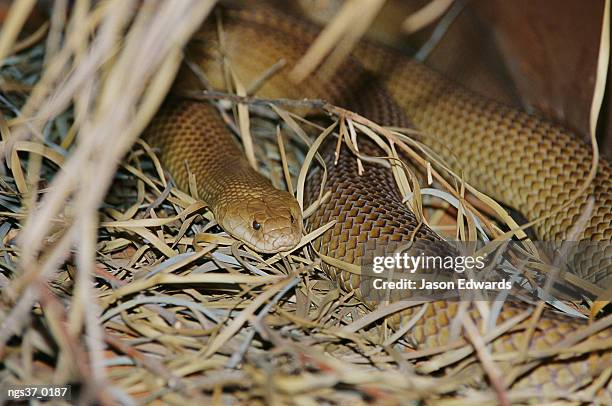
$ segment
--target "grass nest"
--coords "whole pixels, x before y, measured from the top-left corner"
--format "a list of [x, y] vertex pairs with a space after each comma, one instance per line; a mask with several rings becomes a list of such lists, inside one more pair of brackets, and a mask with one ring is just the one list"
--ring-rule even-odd
[[[384, 317], [397, 311], [397, 304], [381, 305], [374, 313], [350, 293], [342, 291], [320, 271], [324, 260], [311, 252], [307, 245], [326, 229], [314, 230], [289, 254], [262, 257], [244, 247], [221, 230], [206, 206], [174, 186], [151, 148], [138, 138], [166, 95], [181, 62], [181, 49], [213, 7], [214, 1], [148, 2], [113, 0], [91, 4], [78, 0], [67, 14], [67, 1], [55, 2], [50, 19], [27, 35], [18, 35], [35, 2], [15, 2], [5, 21], [0, 38], [0, 125], [4, 163], [0, 169], [0, 382], [11, 384], [73, 384], [73, 401], [128, 404], [212, 402], [217, 403], [315, 404], [382, 403], [491, 404], [497, 396], [487, 385], [469, 389], [462, 371], [470, 366], [445, 353], [417, 351], [385, 325]], [[220, 107], [230, 125], [247, 130], [252, 150], [247, 152], [276, 186], [302, 195], [308, 165], [316, 159], [315, 149], [325, 136], [334, 132], [351, 144], [357, 135], [389, 140], [410, 155], [436, 185], [435, 197], [423, 192], [401, 167], [395, 169], [399, 187], [435, 230], [459, 240], [472, 240], [483, 228], [503, 236], [499, 223], [518, 228], [503, 208], [476, 192], [467, 196], [465, 183], [448, 183], [431, 164], [437, 159], [397, 129], [384, 129], [358, 115], [318, 101], [310, 102], [330, 113], [333, 124], [325, 130], [290, 112], [293, 101], [273, 101], [226, 94], [208, 94]], [[549, 299], [569, 312], [586, 314], [586, 310]], [[458, 349], [478, 344], [463, 342]]]

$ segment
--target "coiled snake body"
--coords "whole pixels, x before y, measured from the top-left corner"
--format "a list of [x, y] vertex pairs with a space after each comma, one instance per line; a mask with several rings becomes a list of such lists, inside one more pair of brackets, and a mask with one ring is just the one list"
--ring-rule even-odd
[[[295, 19], [266, 10], [233, 10], [223, 14], [223, 55], [230, 60], [233, 73], [245, 83], [253, 81], [280, 59], [286, 60], [288, 67], [270, 78], [257, 92], [258, 96], [273, 98], [322, 98], [355, 111], [382, 125], [402, 127], [412, 126], [435, 136], [429, 141], [448, 147], [437, 151], [442, 155], [451, 149], [458, 171], [462, 169], [471, 183], [489, 195], [519, 210], [529, 219], [535, 219], [567, 203], [587, 176], [592, 161], [589, 148], [566, 130], [543, 119], [481, 98], [456, 86], [425, 67], [406, 58], [355, 53], [364, 63], [349, 59], [329, 81], [315, 76], [299, 86], [291, 82], [286, 73], [304, 53], [316, 34], [311, 26]], [[251, 169], [214, 108], [206, 103], [182, 101], [170, 103], [159, 112], [147, 131], [147, 137], [154, 146], [159, 147], [161, 159], [182, 189], [188, 190], [188, 168], [195, 174], [200, 197], [211, 207], [219, 223], [229, 232], [255, 249], [265, 252], [283, 251], [296, 245], [301, 235], [301, 214], [297, 204], [290, 194], [273, 189], [264, 178]], [[322, 254], [356, 264], [372, 249], [372, 241], [391, 246], [414, 238], [439, 242], [439, 236], [425, 225], [419, 225], [397, 191], [389, 169], [368, 162], [363, 176], [358, 176], [355, 158], [344, 146], [338, 165], [333, 165], [333, 155], [326, 154], [328, 173], [327, 183], [331, 196], [307, 222], [314, 228], [336, 218], [337, 224], [323, 236], [316, 246]], [[571, 391], [588, 383], [612, 366], [611, 331], [601, 331], [589, 338], [589, 342], [607, 342], [603, 350], [531, 363], [511, 385], [541, 391]], [[583, 196], [536, 226], [540, 239], [563, 240], [586, 205], [588, 196], [594, 197], [594, 206], [580, 239], [608, 241], [612, 238], [612, 171], [608, 163], [602, 160], [596, 177]], [[451, 321], [457, 312], [458, 303], [438, 301], [430, 304], [424, 315], [409, 333], [409, 338], [422, 349], [448, 344]], [[213, 87], [223, 90], [225, 80], [218, 37], [214, 26], [204, 26], [189, 56], [200, 65]], [[530, 339], [529, 350], [550, 349], [562, 341], [566, 335], [583, 325], [581, 321], [545, 313]], [[527, 338], [526, 321], [493, 341], [491, 351], [494, 355], [519, 353]], [[602, 255], [594, 271], [586, 269], [581, 276], [599, 284], [611, 275], [612, 265], [611, 255]], [[354, 275], [329, 269], [329, 274], [347, 289], [359, 289], [359, 279]], [[508, 302], [496, 322], [501, 323], [519, 314], [523, 309]], [[382, 155], [371, 144], [358, 143], [362, 152]], [[416, 310], [407, 309], [399, 319], [410, 318]], [[473, 306], [469, 313], [478, 320], [479, 314]], [[610, 382], [608, 378], [606, 396], [610, 397]], [[375, 77], [370, 70], [380, 72]]]

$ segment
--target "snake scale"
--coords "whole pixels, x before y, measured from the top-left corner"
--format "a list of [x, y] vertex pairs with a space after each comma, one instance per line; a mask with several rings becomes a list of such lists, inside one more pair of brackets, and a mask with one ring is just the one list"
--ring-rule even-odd
[[[301, 84], [291, 83], [287, 74], [317, 34], [317, 28], [296, 18], [266, 8], [223, 10], [223, 48], [214, 24], [205, 24], [188, 50], [189, 58], [199, 64], [213, 88], [224, 90], [227, 76], [221, 67], [222, 55], [229, 60], [234, 74], [244, 83], [251, 83], [280, 59], [287, 61], [287, 66], [264, 83], [255, 95], [270, 98], [321, 98], [359, 113], [382, 125], [416, 128], [430, 134], [433, 148], [442, 144], [450, 147], [436, 152], [456, 163], [473, 185], [493, 197], [518, 210], [529, 219], [535, 219], [565, 204], [587, 176], [591, 163], [591, 150], [568, 131], [542, 118], [484, 99], [461, 88], [420, 64], [405, 57], [387, 53], [358, 50], [329, 80], [315, 75]], [[199, 196], [211, 207], [221, 227], [262, 253], [288, 250], [300, 241], [302, 221], [299, 206], [289, 193], [277, 190], [249, 166], [216, 109], [207, 103], [169, 100], [147, 128], [146, 137], [159, 151], [163, 165], [171, 172], [179, 187], [188, 191], [188, 168], [195, 175]], [[417, 224], [415, 216], [402, 201], [389, 169], [373, 163], [365, 163], [364, 176], [358, 176], [355, 157], [343, 145], [338, 165], [333, 165], [333, 149], [327, 148], [324, 156], [328, 170], [327, 187], [332, 196], [308, 220], [308, 227], [313, 229], [333, 219], [339, 220], [315, 245], [321, 253], [357, 265], [371, 248], [371, 241], [392, 246], [413, 238], [440, 242], [440, 237], [425, 225]], [[511, 384], [513, 388], [527, 388], [535, 393], [561, 393], [583, 387], [612, 365], [612, 352], [608, 344], [603, 350], [551, 358], [530, 364]], [[535, 230], [541, 239], [563, 240], [585, 206], [588, 196], [593, 196], [595, 204], [580, 239], [608, 241], [612, 238], [612, 170], [607, 161], [600, 160], [597, 176], [584, 194], [567, 207], [537, 225]], [[431, 348], [449, 343], [450, 322], [458, 311], [458, 302], [435, 301], [406, 336], [419, 348]], [[529, 349], [537, 350], [555, 347], [568, 334], [583, 326], [583, 321], [545, 312], [529, 342]], [[527, 335], [525, 321], [492, 342], [490, 349], [493, 355], [518, 354]], [[610, 255], [604, 255], [598, 264], [598, 272], [587, 272], [581, 276], [600, 284], [612, 271]], [[328, 274], [346, 289], [359, 289], [359, 277], [329, 267]], [[521, 313], [521, 307], [506, 302], [496, 323], [501, 323]], [[587, 342], [611, 342], [612, 332], [604, 330], [589, 337]], [[374, 145], [359, 141], [361, 152], [381, 155]], [[408, 319], [418, 310], [406, 309], [395, 321]], [[603, 390], [605, 398], [612, 397], [609, 378]], [[478, 321], [480, 317], [473, 304], [469, 312]], [[317, 184], [317, 172], [309, 182]], [[443, 155], [452, 149], [452, 156]]]

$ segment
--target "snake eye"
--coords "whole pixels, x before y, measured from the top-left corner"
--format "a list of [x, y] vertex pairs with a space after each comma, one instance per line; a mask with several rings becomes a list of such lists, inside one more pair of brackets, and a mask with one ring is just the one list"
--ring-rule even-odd
[[294, 224], [296, 220], [295, 219], [293, 215], [290, 215], [291, 223], [292, 224]]
[[252, 224], [253, 229], [258, 230], [261, 228], [261, 224], [259, 223], [255, 220], [254, 220]]

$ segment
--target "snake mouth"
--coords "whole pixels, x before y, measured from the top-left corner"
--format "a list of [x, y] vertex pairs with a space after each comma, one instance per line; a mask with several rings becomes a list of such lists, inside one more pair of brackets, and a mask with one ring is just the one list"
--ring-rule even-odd
[[301, 240], [301, 229], [292, 229], [290, 230], [275, 230], [275, 232], [267, 233], [263, 239], [248, 239], [243, 236], [245, 235], [237, 235], [231, 232], [229, 234], [238, 239], [250, 248], [260, 253], [267, 254], [272, 254], [290, 251], [296, 247]]
[[289, 251], [296, 247], [299, 243], [301, 239], [301, 228], [291, 227], [286, 230], [281, 230], [276, 236], [275, 233], [270, 233], [271, 241], [274, 248], [273, 252], [282, 252]]
[[302, 237], [302, 215], [299, 205], [293, 196], [286, 192], [274, 189], [270, 189], [256, 195], [243, 198], [235, 198], [226, 200], [223, 204], [217, 204], [214, 213], [218, 223], [228, 234], [241, 241], [250, 248], [260, 253], [274, 253], [290, 251], [298, 245]]
[[216, 213], [216, 217], [219, 224], [228, 234], [244, 243], [248, 247], [260, 253], [270, 254], [289, 251], [295, 248], [301, 240], [302, 234], [302, 222], [300, 212], [288, 211], [281, 215], [276, 211], [274, 216], [256, 216], [228, 214], [232, 212], [220, 210]]
[[243, 235], [239, 237], [242, 241], [253, 249], [261, 253], [274, 253], [290, 251], [298, 245], [301, 239], [301, 223], [296, 222], [292, 223], [287, 222], [285, 225], [271, 229], [263, 230], [259, 230], [262, 232], [249, 233], [248, 238]]

